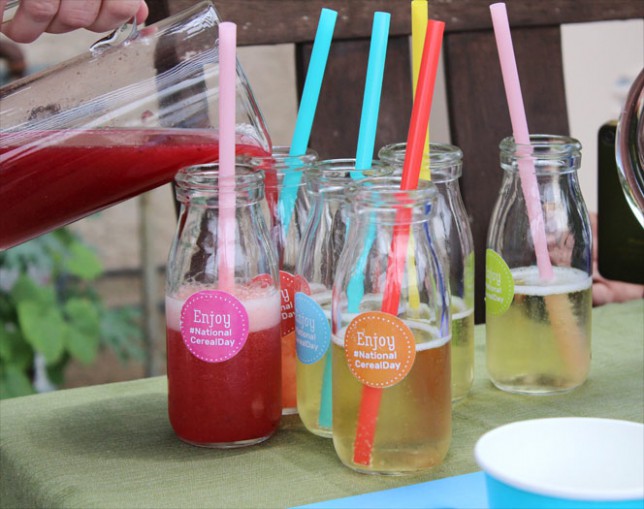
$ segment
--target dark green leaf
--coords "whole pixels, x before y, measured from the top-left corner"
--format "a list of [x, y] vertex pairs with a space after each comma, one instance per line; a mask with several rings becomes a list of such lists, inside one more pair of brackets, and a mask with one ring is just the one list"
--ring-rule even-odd
[[10, 361], [12, 352], [11, 349], [11, 335], [16, 333], [15, 331], [9, 332], [6, 328], [4, 324], [0, 324], [0, 358], [6, 361]]
[[77, 330], [72, 328], [70, 328], [65, 338], [65, 341], [67, 349], [74, 358], [85, 364], [89, 364], [94, 361], [98, 352], [98, 341], [88, 337]]
[[22, 371], [14, 366], [6, 366], [0, 374], [0, 399], [22, 396], [32, 394], [35, 392], [28, 376]]
[[52, 286], [42, 286], [33, 281], [30, 277], [23, 273], [18, 279], [12, 289], [10, 295], [17, 304], [24, 301], [33, 301], [44, 305], [48, 304], [53, 306], [56, 301], [55, 292]]
[[60, 357], [64, 350], [64, 345], [63, 338], [67, 327], [59, 310], [33, 301], [26, 300], [18, 303], [17, 307], [19, 323], [25, 338], [37, 352], [41, 352], [48, 364], [56, 362]]
[[11, 330], [5, 326], [0, 331], [0, 340], [2, 352], [0, 357], [6, 364], [16, 366], [23, 370], [27, 370], [31, 368], [33, 364], [34, 353], [32, 348], [24, 339], [19, 329]]
[[70, 298], [65, 304], [63, 309], [70, 325], [87, 335], [98, 339], [99, 333], [99, 313], [96, 305], [87, 299], [81, 298]]
[[144, 360], [144, 352], [142, 344], [142, 336], [140, 324], [140, 311], [133, 307], [125, 307], [116, 309], [105, 309], [101, 314], [101, 344], [115, 352], [122, 361], [130, 359], [139, 360]]
[[100, 324], [98, 311], [94, 304], [87, 299], [73, 298], [68, 301], [64, 306], [64, 310], [67, 317], [69, 326], [65, 341], [67, 349], [72, 356], [87, 364], [91, 363], [95, 358], [98, 350], [99, 342]]
[[6, 292], [0, 291], [0, 319], [3, 323], [14, 322], [17, 320], [15, 305], [13, 298]]
[[69, 361], [69, 356], [64, 355], [62, 359], [56, 363], [52, 365], [48, 365], [46, 368], [47, 376], [50, 382], [56, 386], [62, 386], [64, 382], [65, 369]]
[[65, 258], [63, 268], [69, 273], [84, 279], [93, 279], [102, 273], [102, 267], [99, 257], [89, 247], [79, 242], [75, 242], [70, 245], [69, 252], [69, 256]]

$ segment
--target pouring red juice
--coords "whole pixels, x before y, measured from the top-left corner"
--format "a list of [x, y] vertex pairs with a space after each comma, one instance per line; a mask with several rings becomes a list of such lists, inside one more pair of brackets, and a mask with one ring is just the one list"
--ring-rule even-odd
[[[65, 225], [112, 205], [169, 182], [181, 167], [217, 161], [219, 157], [218, 133], [214, 130], [202, 129], [101, 129], [77, 131], [12, 132], [0, 134], [0, 250], [9, 248], [46, 232]], [[236, 148], [237, 153], [249, 156], [267, 155], [252, 139], [238, 138]]]

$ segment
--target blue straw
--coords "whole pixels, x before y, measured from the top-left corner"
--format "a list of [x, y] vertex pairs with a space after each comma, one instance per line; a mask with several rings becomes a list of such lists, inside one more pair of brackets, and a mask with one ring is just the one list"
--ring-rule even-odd
[[[378, 118], [388, 39], [390, 19], [390, 13], [376, 12], [374, 17], [363, 104], [356, 156], [356, 170], [368, 169], [372, 166]], [[368, 229], [364, 247], [359, 258], [355, 270], [352, 275], [347, 289], [348, 307], [349, 313], [358, 313], [360, 303], [364, 294], [364, 275], [367, 258], [376, 234], [375, 224], [371, 222]], [[362, 177], [361, 173], [356, 171], [351, 174], [354, 179], [358, 179]]]
[[318, 423], [321, 428], [328, 429], [332, 428], [332, 370], [331, 351], [328, 350], [324, 358], [324, 367], [321, 392], [320, 409], [318, 419]]
[[[374, 16], [364, 95], [356, 156], [356, 169], [361, 170], [371, 168], [373, 158], [381, 95], [388, 39], [390, 20], [390, 13], [376, 12]], [[357, 179], [361, 176], [357, 173], [351, 176]]]
[[[372, 167], [380, 103], [391, 14], [377, 11], [374, 15], [362, 110], [356, 154], [355, 170], [364, 170]], [[358, 261], [356, 269], [352, 275], [347, 289], [348, 309], [349, 313], [357, 313], [364, 293], [364, 270], [369, 250], [375, 239], [376, 228], [374, 223], [370, 223], [364, 248]], [[332, 417], [332, 402], [331, 379], [332, 364], [329, 356], [325, 364], [322, 383], [320, 411], [318, 420], [320, 427], [329, 427]], [[351, 171], [351, 177], [355, 180], [362, 179], [361, 171]]]
[[[320, 17], [305, 81], [289, 153], [290, 156], [300, 156], [306, 153], [317, 106], [322, 83], [337, 17], [337, 12], [323, 7]], [[288, 171], [284, 178], [278, 204], [278, 211], [282, 212], [281, 217], [285, 237], [288, 232], [297, 197], [297, 192], [301, 177], [301, 172], [295, 171]]]

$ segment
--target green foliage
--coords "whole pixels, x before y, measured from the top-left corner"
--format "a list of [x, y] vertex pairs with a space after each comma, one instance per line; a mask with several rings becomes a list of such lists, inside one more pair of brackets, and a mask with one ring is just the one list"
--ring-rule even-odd
[[48, 375], [53, 384], [63, 384], [65, 367], [72, 358], [89, 365], [94, 361], [101, 346], [113, 349], [121, 359], [142, 358], [137, 310], [130, 307], [111, 309], [105, 307], [91, 284], [103, 271], [99, 258], [78, 236], [67, 229], [63, 228], [0, 253], [0, 399], [33, 393], [32, 379], [35, 354], [40, 354], [46, 361]]

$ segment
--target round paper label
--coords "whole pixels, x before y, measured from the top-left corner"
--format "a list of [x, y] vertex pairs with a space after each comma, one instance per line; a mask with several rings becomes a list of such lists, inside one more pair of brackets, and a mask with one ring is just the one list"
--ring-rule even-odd
[[235, 297], [229, 293], [217, 290], [209, 290], [195, 293], [188, 298], [181, 309], [181, 330], [183, 341], [190, 352], [196, 357], [206, 362], [216, 363], [225, 361], [237, 355], [243, 347], [248, 337], [249, 327], [248, 313], [242, 303]]
[[377, 388], [384, 388], [392, 386], [404, 379], [411, 369], [416, 356], [415, 340], [412, 332], [403, 321], [392, 315], [382, 312], [367, 312], [359, 315], [350, 322], [345, 334], [345, 355], [350, 371], [361, 382], [366, 385]]
[[499, 315], [505, 313], [509, 308], [512, 302], [514, 295], [514, 282], [511, 271], [506, 263], [500, 255], [491, 249], [486, 249], [486, 272], [485, 295], [485, 302], [486, 310], [494, 315]]
[[295, 306], [296, 314], [295, 318], [296, 346], [297, 356], [299, 360], [305, 364], [312, 364], [323, 358], [329, 347], [331, 340], [331, 333], [329, 321], [322, 308], [315, 300], [301, 292], [295, 294]]

